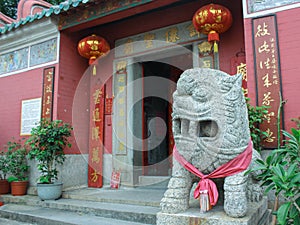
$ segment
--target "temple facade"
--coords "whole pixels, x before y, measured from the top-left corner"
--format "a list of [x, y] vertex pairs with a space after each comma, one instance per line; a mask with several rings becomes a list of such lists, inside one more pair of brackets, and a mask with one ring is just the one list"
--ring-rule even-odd
[[[113, 174], [120, 177], [121, 185], [132, 187], [154, 183], [167, 179], [171, 175], [173, 142], [171, 117], [172, 109], [172, 94], [176, 87], [176, 83], [183, 71], [196, 67], [217, 69], [232, 75], [239, 73], [243, 75], [243, 88], [245, 95], [251, 99], [251, 105], [269, 105], [269, 113], [261, 129], [268, 133], [262, 144], [265, 149], [277, 148], [277, 122], [280, 99], [287, 100], [282, 109], [281, 117], [281, 129], [289, 130], [294, 124], [290, 119], [299, 117], [299, 107], [298, 88], [300, 81], [297, 77], [300, 70], [297, 41], [300, 37], [300, 31], [296, 30], [300, 9], [300, 1], [294, 0], [277, 1], [261, 0], [245, 0], [239, 1], [217, 0], [212, 3], [222, 5], [230, 11], [232, 16], [232, 24], [226, 32], [220, 34], [218, 49], [214, 48], [214, 43], [209, 42], [207, 35], [196, 30], [192, 21], [196, 11], [203, 6], [211, 4], [209, 0], [107, 0], [78, 0], [66, 1], [57, 6], [53, 6], [41, 0], [20, 0], [16, 20], [0, 14], [0, 86], [1, 93], [0, 104], [0, 145], [4, 146], [13, 137], [17, 139], [28, 138], [32, 127], [42, 118], [59, 119], [72, 124], [74, 131], [71, 139], [72, 147], [65, 150], [67, 158], [60, 176], [65, 188], [74, 188], [84, 186], [99, 188], [110, 184]], [[81, 56], [78, 51], [80, 41], [95, 35], [103, 38], [111, 50], [89, 65], [88, 59]], [[34, 188], [37, 171], [31, 161], [30, 184]]]

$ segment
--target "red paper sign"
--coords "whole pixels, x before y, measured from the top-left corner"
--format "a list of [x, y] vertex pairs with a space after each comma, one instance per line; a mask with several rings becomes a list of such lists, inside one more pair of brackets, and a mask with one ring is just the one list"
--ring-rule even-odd
[[112, 96], [111, 98], [106, 98], [105, 101], [105, 114], [107, 115], [111, 115], [112, 113], [113, 100]]
[[112, 173], [110, 185], [111, 188], [118, 189], [120, 185], [120, 181], [121, 173], [118, 171], [113, 171]]
[[263, 141], [262, 145], [266, 148], [277, 148], [277, 113], [280, 102], [281, 85], [279, 56], [277, 33], [276, 20], [275, 16], [270, 16], [254, 19], [253, 20], [254, 49], [255, 53], [255, 67], [257, 86], [257, 105], [263, 105], [271, 107], [268, 109], [269, 113], [266, 117], [266, 121], [262, 124], [260, 128], [267, 133], [267, 137]]

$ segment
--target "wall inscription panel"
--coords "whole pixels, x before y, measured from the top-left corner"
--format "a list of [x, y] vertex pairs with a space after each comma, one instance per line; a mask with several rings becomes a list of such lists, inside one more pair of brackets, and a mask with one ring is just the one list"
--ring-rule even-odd
[[266, 148], [277, 148], [277, 114], [280, 103], [281, 83], [279, 54], [277, 33], [276, 18], [275, 16], [269, 16], [254, 19], [252, 20], [253, 30], [255, 69], [257, 88], [257, 105], [264, 105], [269, 107], [269, 113], [266, 117], [266, 121], [262, 124], [261, 129], [266, 132], [267, 136], [263, 141], [263, 146]]

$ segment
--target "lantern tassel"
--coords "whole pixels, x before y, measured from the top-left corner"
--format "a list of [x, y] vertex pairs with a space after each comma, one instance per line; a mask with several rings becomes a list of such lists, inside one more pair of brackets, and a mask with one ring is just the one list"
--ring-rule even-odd
[[218, 53], [218, 45], [217, 41], [214, 41], [214, 52], [217, 53]]
[[93, 65], [93, 73], [91, 73], [95, 76], [97, 72], [96, 69], [96, 65]]

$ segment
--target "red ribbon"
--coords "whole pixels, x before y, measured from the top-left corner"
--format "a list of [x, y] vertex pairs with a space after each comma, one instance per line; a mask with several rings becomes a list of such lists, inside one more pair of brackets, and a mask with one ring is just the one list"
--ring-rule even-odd
[[200, 191], [207, 190], [208, 192], [210, 204], [213, 206], [217, 203], [218, 197], [218, 191], [215, 183], [210, 178], [218, 178], [230, 176], [238, 173], [243, 171], [247, 169], [252, 159], [252, 141], [250, 140], [246, 149], [240, 154], [235, 158], [223, 165], [219, 167], [211, 173], [207, 175], [205, 175], [196, 168], [191, 164], [181, 155], [178, 152], [174, 144], [173, 154], [176, 160], [190, 172], [199, 177], [200, 181], [197, 186], [194, 192], [194, 199], [198, 198], [200, 195]]

